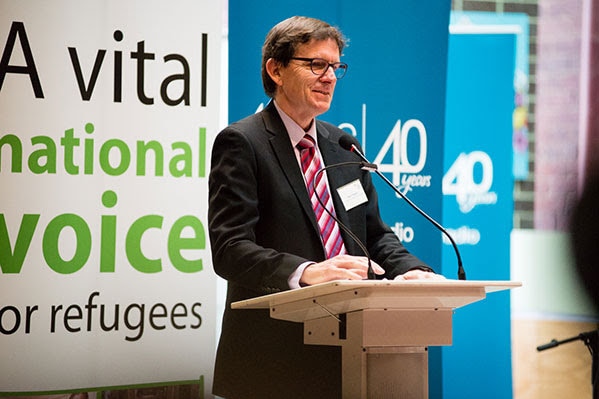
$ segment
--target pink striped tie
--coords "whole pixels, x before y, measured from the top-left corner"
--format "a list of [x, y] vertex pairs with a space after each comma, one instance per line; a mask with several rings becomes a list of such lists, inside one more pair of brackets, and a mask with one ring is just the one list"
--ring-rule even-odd
[[318, 200], [318, 196], [331, 214], [335, 215], [335, 211], [332, 203], [332, 199], [328, 190], [326, 182], [324, 178], [324, 173], [319, 173], [316, 178], [317, 172], [323, 167], [319, 156], [315, 149], [315, 143], [313, 138], [307, 134], [300, 141], [297, 146], [300, 151], [302, 168], [305, 178], [309, 196], [320, 228], [321, 236], [326, 252], [327, 259], [346, 252], [337, 222], [331, 216], [322, 206]]

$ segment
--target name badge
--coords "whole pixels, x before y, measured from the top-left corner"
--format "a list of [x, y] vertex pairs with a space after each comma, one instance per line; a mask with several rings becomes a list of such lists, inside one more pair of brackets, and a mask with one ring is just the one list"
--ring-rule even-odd
[[361, 204], [368, 202], [368, 199], [365, 192], [359, 179], [355, 180], [343, 186], [338, 188], [337, 191], [341, 199], [346, 211], [348, 211]]

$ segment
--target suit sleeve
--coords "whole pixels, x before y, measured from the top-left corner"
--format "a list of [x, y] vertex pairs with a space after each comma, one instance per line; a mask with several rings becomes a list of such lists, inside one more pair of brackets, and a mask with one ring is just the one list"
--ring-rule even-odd
[[259, 155], [247, 135], [229, 126], [217, 136], [213, 145], [209, 186], [209, 201], [208, 220], [214, 270], [222, 277], [229, 281], [253, 291], [259, 295], [271, 293], [289, 289], [287, 279], [296, 268], [307, 259], [269, 247], [260, 242], [259, 222], [263, 224], [261, 211], [260, 196]]

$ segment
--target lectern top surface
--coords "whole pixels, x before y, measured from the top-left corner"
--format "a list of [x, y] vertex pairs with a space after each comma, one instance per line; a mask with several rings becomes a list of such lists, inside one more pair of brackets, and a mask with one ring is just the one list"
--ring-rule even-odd
[[[521, 287], [521, 282], [503, 281], [475, 281], [447, 280], [415, 280], [411, 281], [391, 280], [340, 280], [267, 295], [233, 303], [231, 308], [238, 309], [248, 309], [269, 308], [273, 306], [328, 296], [354, 290], [358, 290], [361, 294], [369, 296], [418, 297], [433, 297], [450, 299], [439, 303], [450, 303], [449, 307], [461, 306], [459, 302], [450, 300], [454, 297], [484, 298], [487, 293]], [[469, 298], [464, 303], [473, 302]], [[416, 303], [423, 303], [419, 299]]]

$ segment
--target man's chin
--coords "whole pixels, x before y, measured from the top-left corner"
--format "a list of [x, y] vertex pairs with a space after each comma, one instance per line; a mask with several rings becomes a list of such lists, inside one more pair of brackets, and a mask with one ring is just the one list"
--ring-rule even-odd
[[325, 101], [327, 102], [318, 102], [316, 108], [318, 111], [318, 115], [322, 114], [326, 112], [330, 109], [331, 102], [329, 101]]

